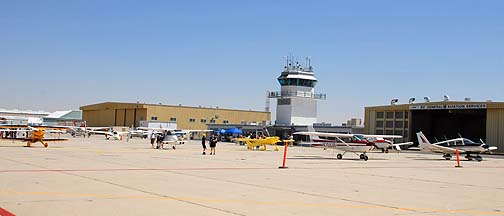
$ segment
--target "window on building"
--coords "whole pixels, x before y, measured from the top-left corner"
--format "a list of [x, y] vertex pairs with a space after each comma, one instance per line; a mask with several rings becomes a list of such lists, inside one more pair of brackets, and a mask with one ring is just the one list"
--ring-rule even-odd
[[393, 135], [393, 130], [386, 130], [385, 132], [386, 134], [384, 135]]
[[376, 115], [377, 117], [375, 118], [379, 119], [383, 119], [384, 117], [384, 112], [377, 112]]
[[401, 129], [402, 130], [398, 130], [396, 129], [394, 133], [394, 135], [398, 135], [402, 136], [403, 134], [403, 130]]
[[227, 120], [223, 120], [223, 124], [228, 124], [230, 122]]
[[386, 112], [386, 118], [389, 119], [393, 119], [394, 117], [394, 112]]
[[153, 121], [157, 121], [158, 119], [158, 117], [156, 116], [151, 116], [151, 120]]
[[195, 119], [194, 118], [190, 118], [189, 121], [190, 122], [195, 122]]
[[392, 121], [386, 121], [386, 126], [385, 124], [386, 128], [393, 128], [394, 124], [394, 122]]
[[384, 124], [383, 125], [383, 121], [379, 120], [381, 121], [376, 121], [376, 128], [383, 128]]
[[404, 127], [407, 128], [408, 128], [408, 121], [405, 121], [404, 123]]
[[409, 131], [408, 130], [404, 130], [404, 135], [403, 136], [405, 139], [409, 137]]
[[407, 110], [405, 113], [405, 118], [408, 119], [409, 117], [409, 112]]
[[214, 124], [215, 122], [216, 124], [216, 120], [212, 118], [211, 120], [210, 118], [210, 123]]
[[400, 111], [402, 112], [395, 112], [395, 118], [398, 119], [403, 119], [404, 115], [404, 112]]
[[171, 117], [170, 120], [172, 122], [176, 122], [178, 120], [174, 117]]
[[207, 120], [203, 118], [201, 119], [200, 120], [201, 123], [206, 123], [207, 121]]
[[396, 121], [395, 124], [395, 128], [401, 128], [402, 130], [403, 126], [403, 122], [401, 121]]
[[380, 130], [376, 130], [376, 134], [379, 135], [383, 135], [383, 130], [379, 129]]

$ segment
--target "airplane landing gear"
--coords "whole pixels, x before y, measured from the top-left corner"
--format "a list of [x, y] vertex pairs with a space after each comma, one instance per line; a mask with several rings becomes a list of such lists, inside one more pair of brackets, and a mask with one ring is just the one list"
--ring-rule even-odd
[[367, 161], [368, 160], [368, 156], [365, 154], [360, 154], [360, 156], [359, 156], [361, 160]]
[[444, 154], [443, 157], [445, 160], [451, 160], [451, 157], [453, 157], [449, 154]]
[[337, 159], [339, 159], [337, 160], [342, 159], [343, 154], [342, 156], [342, 154], [337, 154]]
[[479, 155], [473, 156], [469, 154], [467, 154], [466, 157], [467, 160], [472, 161], [473, 159], [479, 162], [480, 162], [484, 159]]
[[474, 158], [479, 162], [480, 162], [484, 159], [480, 156], [478, 155], [475, 157]]

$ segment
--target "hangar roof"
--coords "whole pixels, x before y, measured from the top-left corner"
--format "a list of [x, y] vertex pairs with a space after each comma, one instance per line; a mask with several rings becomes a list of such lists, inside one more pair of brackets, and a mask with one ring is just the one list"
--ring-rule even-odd
[[194, 107], [190, 106], [174, 105], [154, 104], [138, 103], [116, 102], [102, 102], [104, 103], [100, 103], [83, 106], [80, 107], [80, 110], [89, 110], [110, 109], [122, 109], [147, 108], [155, 106], [162, 107], [176, 107], [187, 108], [202, 109], [223, 110], [231, 111], [250, 112], [269, 113], [271, 112], [259, 111], [250, 110], [228, 109], [224, 109], [216, 107], [215, 108], [207, 107]]
[[373, 106], [365, 107], [366, 110], [370, 109], [373, 110], [406, 110], [429, 109], [488, 109], [504, 109], [504, 102], [499, 102], [477, 101], [435, 101], [437, 102], [419, 103], [403, 104], [389, 105]]

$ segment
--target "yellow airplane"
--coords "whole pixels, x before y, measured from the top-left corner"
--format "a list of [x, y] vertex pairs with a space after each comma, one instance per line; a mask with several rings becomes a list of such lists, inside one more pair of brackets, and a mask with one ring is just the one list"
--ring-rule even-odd
[[24, 138], [18, 138], [13, 136], [5, 138], [2, 133], [1, 139], [9, 139], [20, 140], [28, 143], [27, 144], [26, 147], [30, 147], [34, 143], [38, 142], [43, 143], [44, 147], [48, 147], [48, 143], [43, 141], [65, 141], [69, 139], [53, 138], [44, 138], [46, 132], [46, 128], [54, 132], [62, 133], [69, 128], [63, 127], [40, 126], [17, 125], [0, 125], [0, 132], [7, 133], [11, 133], [13, 134], [19, 132], [25, 132], [29, 135]]
[[278, 151], [279, 149], [277, 145], [278, 142], [282, 142], [284, 143], [288, 142], [290, 143], [295, 141], [293, 140], [282, 140], [278, 137], [276, 136], [272, 136], [274, 137], [268, 137], [256, 139], [246, 138], [238, 138], [234, 139], [235, 141], [240, 142], [245, 142], [247, 146], [247, 149], [252, 150], [253, 150], [260, 146], [259, 150], [263, 151], [267, 150], [266, 145], [273, 145], [274, 147], [274, 151]]

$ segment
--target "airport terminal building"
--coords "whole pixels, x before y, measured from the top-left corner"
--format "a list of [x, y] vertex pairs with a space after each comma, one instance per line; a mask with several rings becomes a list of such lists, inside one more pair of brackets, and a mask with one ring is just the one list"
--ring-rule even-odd
[[417, 142], [416, 133], [422, 131], [432, 141], [456, 138], [461, 136], [476, 141], [481, 139], [491, 146], [498, 146], [498, 152], [504, 152], [504, 102], [482, 102], [460, 101], [442, 101], [440, 102], [418, 103], [365, 107], [365, 133], [372, 134], [402, 135], [404, 139], [395, 141], [410, 141]]
[[194, 107], [178, 105], [162, 105], [158, 104], [128, 103], [106, 102], [79, 107], [83, 111], [82, 116], [83, 120], [86, 121], [88, 126], [101, 126], [105, 127], [110, 126], [138, 127], [141, 121], [165, 122], [176, 123], [178, 129], [191, 129], [200, 130], [207, 129], [207, 124], [260, 124], [265, 125], [270, 123], [270, 112], [227, 109], [218, 108]]

